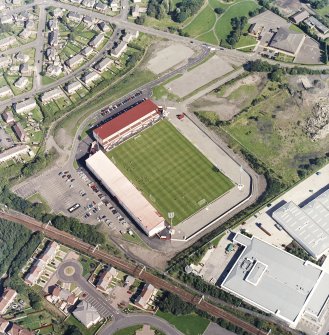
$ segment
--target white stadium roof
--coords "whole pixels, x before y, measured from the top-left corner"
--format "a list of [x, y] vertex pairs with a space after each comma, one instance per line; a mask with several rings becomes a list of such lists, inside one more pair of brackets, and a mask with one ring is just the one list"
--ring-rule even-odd
[[232, 241], [244, 247], [240, 255], [221, 285], [222, 288], [232, 293], [260, 309], [273, 314], [293, 326], [297, 324], [303, 314], [305, 309], [310, 314], [315, 316], [319, 315], [328, 298], [329, 292], [329, 285], [328, 285], [329, 275], [323, 271], [316, 265], [310, 262], [302, 260], [280, 249], [254, 237], [250, 238], [237, 233]]
[[152, 236], [166, 228], [164, 219], [142, 194], [124, 175], [106, 155], [101, 151], [99, 151], [86, 160], [87, 166], [91, 171], [101, 182], [112, 195], [116, 197], [121, 204], [129, 213], [146, 233], [150, 236]]
[[317, 259], [329, 249], [329, 189], [303, 207], [301, 208], [292, 202], [287, 203], [275, 211], [272, 216], [288, 233], [295, 240], [311, 255]]

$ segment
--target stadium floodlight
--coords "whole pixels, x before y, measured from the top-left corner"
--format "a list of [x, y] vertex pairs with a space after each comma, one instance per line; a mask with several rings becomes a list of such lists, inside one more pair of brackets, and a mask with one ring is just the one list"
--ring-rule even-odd
[[175, 213], [173, 212], [168, 212], [168, 217], [171, 221], [171, 227], [172, 225], [172, 221], [175, 215]]

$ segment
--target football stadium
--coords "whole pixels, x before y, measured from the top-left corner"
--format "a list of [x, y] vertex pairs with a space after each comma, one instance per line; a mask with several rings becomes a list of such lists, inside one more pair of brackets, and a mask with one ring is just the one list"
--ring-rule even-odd
[[[223, 174], [188, 140], [168, 121], [160, 118], [154, 123], [154, 103], [145, 100], [145, 107], [152, 115], [152, 121], [145, 113], [141, 113], [143, 103], [138, 106], [138, 115], [148, 121], [141, 127], [141, 122], [134, 116], [125, 115], [125, 120], [113, 119], [101, 126], [103, 130], [94, 130], [95, 135], [100, 134], [107, 139], [115, 133], [120, 132], [125, 141], [118, 140], [117, 134], [115, 141], [120, 143], [110, 150], [108, 145], [106, 155], [100, 151], [86, 160], [87, 166], [95, 176], [130, 214], [148, 236], [152, 236], [165, 228], [165, 221], [177, 225], [227, 192], [233, 187], [233, 182]], [[168, 218], [168, 213], [174, 213], [172, 220]], [[130, 134], [124, 133], [123, 128], [127, 129]], [[139, 132], [130, 122], [137, 125]], [[135, 107], [127, 112], [133, 113]], [[117, 125], [121, 122], [121, 128]]]

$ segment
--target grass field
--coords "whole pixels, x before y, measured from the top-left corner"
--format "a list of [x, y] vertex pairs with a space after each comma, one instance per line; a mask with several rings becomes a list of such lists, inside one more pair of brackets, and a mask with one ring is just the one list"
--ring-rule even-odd
[[182, 135], [167, 121], [162, 121], [109, 152], [108, 156], [134, 184], [166, 219], [168, 212], [175, 212], [173, 224], [177, 224], [193, 214], [200, 209], [229, 190], [233, 185], [229, 179], [215, 169], [212, 163], [204, 156]]
[[207, 32], [213, 27], [216, 22], [216, 15], [213, 9], [210, 5], [208, 5], [201, 11], [191, 23], [184, 28], [184, 32], [188, 33], [191, 36], [198, 36]]
[[223, 15], [219, 19], [216, 24], [215, 30], [218, 38], [221, 40], [223, 45], [225, 45], [225, 41], [232, 29], [231, 23], [231, 19], [235, 17], [239, 17], [244, 16], [249, 17], [248, 12], [255, 9], [259, 6], [255, 1], [251, 0], [242, 0], [244, 1], [237, 2], [231, 6], [227, 8]]
[[[227, 3], [217, 0], [209, 0], [208, 5], [201, 10], [190, 23], [185, 25], [183, 31], [193, 37], [206, 42], [218, 45], [220, 43], [225, 46], [227, 46], [225, 41], [232, 29], [231, 22], [232, 17], [249, 16], [249, 11], [258, 7], [257, 3], [253, 0], [234, 0]], [[247, 46], [251, 44], [256, 44], [256, 40], [249, 36], [242, 36], [240, 42], [234, 47], [238, 48]], [[214, 12], [214, 11], [218, 6], [224, 10], [223, 14], [219, 15]]]
[[173, 325], [180, 331], [186, 335], [196, 335], [203, 334], [206, 329], [208, 326], [210, 321], [199, 316], [195, 314], [176, 316], [172, 314], [159, 311], [156, 314], [156, 315], [168, 321], [169, 323]]
[[142, 328], [144, 326], [140, 325], [135, 325], [137, 326], [133, 326], [122, 329], [114, 333], [114, 335], [135, 335], [136, 331]]

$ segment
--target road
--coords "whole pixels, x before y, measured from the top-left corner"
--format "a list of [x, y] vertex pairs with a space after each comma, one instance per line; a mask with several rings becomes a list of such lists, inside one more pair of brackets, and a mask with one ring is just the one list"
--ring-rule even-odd
[[202, 299], [202, 297], [191, 293], [185, 289], [167, 280], [162, 279], [147, 271], [144, 266], [136, 265], [129, 261], [118, 258], [100, 249], [96, 249], [91, 245], [84, 242], [70, 234], [59, 230], [50, 225], [46, 225], [41, 222], [21, 213], [10, 210], [5, 212], [0, 209], [0, 217], [7, 220], [21, 224], [33, 231], [39, 231], [49, 238], [57, 241], [63, 244], [73, 248], [94, 258], [111, 265], [141, 280], [151, 284], [155, 287], [162, 290], [170, 292], [177, 295], [183, 300], [194, 305], [199, 309], [208, 313], [217, 318], [222, 318], [240, 327], [253, 335], [266, 335], [265, 331], [262, 331], [233, 315], [210, 303]]
[[38, 90], [42, 85], [41, 79], [41, 75], [40, 74], [42, 70], [43, 54], [44, 39], [45, 33], [44, 34], [45, 28], [47, 15], [46, 10], [45, 11], [46, 7], [45, 5], [40, 5], [39, 8], [39, 18], [37, 34], [36, 41], [37, 42], [35, 46], [35, 67], [33, 85], [33, 90]]
[[131, 326], [138, 325], [143, 325], [147, 324], [161, 331], [167, 335], [184, 335], [166, 321], [153, 315], [149, 315], [143, 314], [142, 315], [134, 314], [132, 315], [128, 315], [121, 319], [113, 323], [110, 323], [103, 327], [99, 333], [101, 335], [110, 335], [115, 334], [118, 330], [126, 328]]

